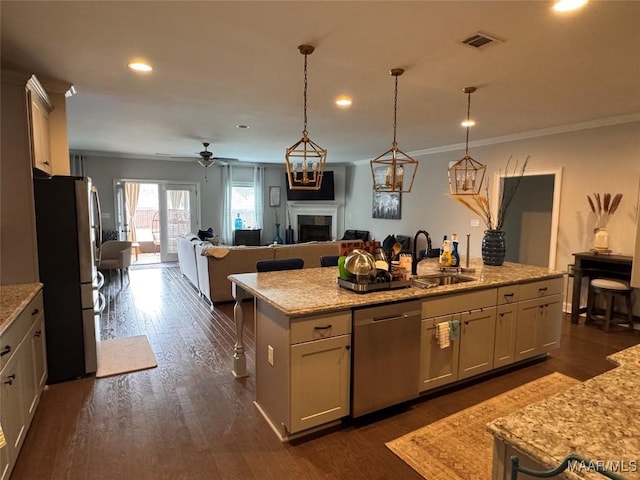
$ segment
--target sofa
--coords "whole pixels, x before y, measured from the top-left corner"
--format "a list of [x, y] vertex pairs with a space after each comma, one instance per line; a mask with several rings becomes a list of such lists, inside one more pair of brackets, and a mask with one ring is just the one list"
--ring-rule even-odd
[[208, 242], [199, 240], [195, 234], [187, 234], [178, 237], [178, 259], [181, 272], [203, 297], [212, 305], [233, 300], [231, 284], [227, 277], [232, 274], [256, 272], [256, 262], [260, 260], [269, 260], [299, 257], [303, 259], [305, 268], [320, 267], [320, 257], [327, 255], [346, 255], [355, 248], [363, 248], [363, 241], [346, 241], [312, 242], [288, 245], [250, 246], [215, 246]]

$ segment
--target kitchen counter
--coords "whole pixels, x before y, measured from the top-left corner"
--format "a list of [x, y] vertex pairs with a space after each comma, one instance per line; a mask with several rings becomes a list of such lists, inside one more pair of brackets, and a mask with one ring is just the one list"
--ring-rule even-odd
[[[501, 266], [488, 266], [483, 264], [481, 258], [471, 258], [469, 266], [475, 268], [475, 272], [462, 274], [477, 279], [472, 281], [429, 288], [410, 287], [378, 292], [358, 293], [340, 287], [337, 283], [338, 267], [327, 267], [271, 272], [234, 274], [228, 277], [232, 284], [232, 291], [237, 303], [234, 309], [236, 328], [236, 342], [234, 346], [234, 357], [233, 374], [237, 377], [247, 376], [243, 339], [243, 330], [244, 320], [240, 302], [253, 296], [265, 302], [290, 318], [300, 317], [312, 314], [319, 314], [392, 302], [398, 302], [497, 287], [501, 286], [562, 277], [565, 273], [542, 267], [506, 262]], [[439, 273], [437, 259], [429, 259], [419, 262], [420, 274]]]
[[[621, 462], [623, 469], [616, 472], [628, 479], [640, 479], [640, 404], [636, 395], [640, 388], [640, 344], [606, 357], [619, 367], [574, 386], [565, 392], [528, 406], [512, 414], [495, 420], [487, 425], [487, 430], [493, 435], [496, 442], [505, 444], [524, 454], [543, 468], [556, 468], [568, 454], [573, 453], [594, 462]], [[564, 471], [564, 479], [603, 479], [599, 474], [585, 471]]]
[[23, 284], [0, 285], [0, 335], [2, 335], [16, 318], [20, 312], [24, 309], [43, 287], [42, 283], [27, 283]]
[[[479, 258], [470, 260], [470, 266], [476, 269], [474, 273], [463, 273], [463, 275], [477, 278], [473, 281], [425, 289], [414, 287], [367, 293], [356, 293], [339, 287], [336, 281], [338, 274], [338, 267], [313, 268], [275, 272], [234, 274], [228, 277], [234, 284], [250, 294], [263, 300], [290, 317], [341, 310], [356, 307], [423, 298], [458, 292], [470, 291], [510, 284], [560, 277], [565, 273], [542, 267], [506, 262], [501, 266], [485, 266]], [[430, 259], [426, 272], [431, 273], [438, 272], [437, 259]]]

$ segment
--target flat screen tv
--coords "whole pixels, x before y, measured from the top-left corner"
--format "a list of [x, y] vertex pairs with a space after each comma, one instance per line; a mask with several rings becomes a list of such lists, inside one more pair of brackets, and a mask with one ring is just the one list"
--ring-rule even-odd
[[328, 200], [335, 200], [334, 181], [333, 171], [324, 171], [321, 187], [319, 190], [293, 190], [289, 189], [287, 176], [285, 172], [285, 181], [287, 197], [287, 201], [305, 201]]

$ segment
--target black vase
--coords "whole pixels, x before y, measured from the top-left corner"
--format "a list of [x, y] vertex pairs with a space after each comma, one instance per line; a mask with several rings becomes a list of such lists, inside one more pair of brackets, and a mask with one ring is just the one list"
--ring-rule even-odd
[[288, 244], [293, 244], [294, 242], [294, 231], [291, 227], [291, 225], [289, 225], [287, 229], [285, 231], [285, 243]]
[[498, 266], [503, 265], [506, 251], [506, 245], [504, 235], [504, 231], [498, 230], [485, 230], [483, 239], [482, 240], [482, 253], [483, 263], [487, 265]]

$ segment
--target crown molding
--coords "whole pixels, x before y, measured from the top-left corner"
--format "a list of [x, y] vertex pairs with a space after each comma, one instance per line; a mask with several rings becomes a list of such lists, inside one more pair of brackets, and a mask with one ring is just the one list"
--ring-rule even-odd
[[[470, 148], [516, 141], [559, 134], [603, 127], [640, 121], [640, 112], [605, 118], [565, 125], [551, 127], [508, 135], [488, 138], [469, 142]], [[413, 151], [408, 153], [411, 157], [424, 156], [465, 149], [465, 142]], [[371, 159], [364, 159], [352, 163], [357, 165], [369, 163]]]

